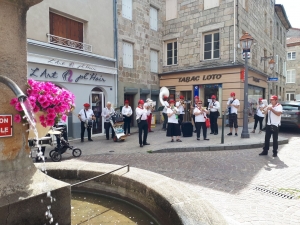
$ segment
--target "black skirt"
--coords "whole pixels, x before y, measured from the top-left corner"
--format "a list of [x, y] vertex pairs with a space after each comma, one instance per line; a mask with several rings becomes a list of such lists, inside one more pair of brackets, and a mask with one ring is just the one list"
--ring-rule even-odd
[[168, 123], [166, 136], [168, 137], [177, 136], [181, 136], [181, 133], [179, 124], [173, 123]]

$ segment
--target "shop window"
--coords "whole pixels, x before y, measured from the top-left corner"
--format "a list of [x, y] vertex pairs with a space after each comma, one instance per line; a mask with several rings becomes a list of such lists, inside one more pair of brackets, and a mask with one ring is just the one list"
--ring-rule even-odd
[[150, 28], [153, 30], [157, 31], [158, 17], [158, 10], [156, 8], [152, 7], [150, 7]]
[[177, 18], [177, 0], [166, 0], [166, 21]]
[[132, 20], [132, 0], [122, 0], [122, 16], [127, 19]]
[[166, 65], [176, 65], [177, 63], [177, 41], [169, 41], [165, 43], [166, 49]]
[[264, 98], [265, 96], [264, 97], [265, 90], [263, 88], [250, 85], [248, 87], [248, 106], [249, 116], [254, 116], [254, 115], [256, 112], [258, 101], [259, 98]]
[[287, 55], [287, 60], [295, 60], [296, 58], [296, 52], [288, 52]]
[[204, 0], [204, 10], [210, 9], [216, 7], [220, 6], [219, 5], [219, 0]]
[[123, 42], [123, 66], [127, 68], [133, 68], [133, 44], [128, 42]]
[[151, 50], [150, 53], [150, 65], [151, 69], [150, 67], [151, 72], [156, 73], [158, 72], [158, 52], [154, 50]]
[[294, 69], [292, 70], [287, 70], [286, 83], [295, 83], [296, 74], [296, 70]]
[[209, 33], [204, 35], [204, 58], [205, 60], [214, 59], [218, 59], [219, 57], [219, 32], [215, 32], [213, 33]]

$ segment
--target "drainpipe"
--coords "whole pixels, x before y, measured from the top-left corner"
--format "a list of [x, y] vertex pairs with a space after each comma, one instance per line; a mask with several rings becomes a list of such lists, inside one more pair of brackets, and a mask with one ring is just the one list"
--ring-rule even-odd
[[113, 4], [114, 4], [113, 8], [114, 26], [114, 58], [116, 59], [115, 66], [117, 69], [117, 74], [115, 76], [115, 82], [116, 86], [115, 91], [115, 103], [117, 107], [118, 105], [118, 71], [118, 28], [117, 11], [117, 0], [114, 0]]
[[233, 26], [234, 30], [233, 32], [234, 38], [233, 43], [234, 41], [234, 54], [233, 61], [235, 64], [236, 60], [236, 0], [234, 0], [234, 16], [233, 20], [234, 20]]

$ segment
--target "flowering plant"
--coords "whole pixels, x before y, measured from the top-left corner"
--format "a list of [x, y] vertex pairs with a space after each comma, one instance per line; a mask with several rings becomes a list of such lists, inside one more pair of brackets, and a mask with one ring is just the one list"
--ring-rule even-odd
[[[42, 127], [52, 126], [61, 119], [64, 121], [66, 121], [68, 113], [73, 110], [75, 105], [74, 102], [75, 97], [74, 94], [67, 90], [59, 88], [50, 82], [41, 82], [30, 79], [29, 78], [28, 83], [27, 95], [32, 107], [34, 113], [41, 111], [45, 113], [39, 117]], [[14, 121], [18, 123], [22, 121], [22, 116], [24, 116], [23, 108], [17, 98], [13, 98], [10, 102], [20, 114], [16, 114], [14, 117]]]

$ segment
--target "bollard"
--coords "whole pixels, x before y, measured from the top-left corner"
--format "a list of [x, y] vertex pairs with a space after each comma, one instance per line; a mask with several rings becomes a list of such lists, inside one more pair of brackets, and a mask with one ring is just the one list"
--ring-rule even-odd
[[225, 111], [223, 111], [222, 116], [222, 125], [221, 140], [221, 144], [224, 144], [224, 127], [225, 115]]

